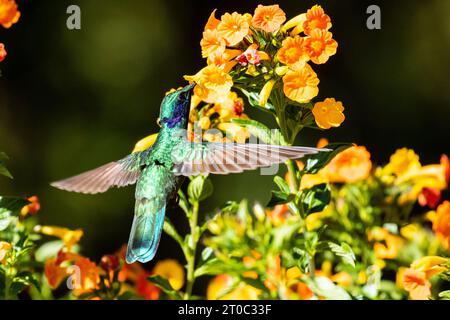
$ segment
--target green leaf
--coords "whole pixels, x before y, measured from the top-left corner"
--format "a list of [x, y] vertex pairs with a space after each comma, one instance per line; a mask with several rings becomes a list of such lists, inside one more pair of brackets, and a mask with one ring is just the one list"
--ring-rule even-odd
[[270, 102], [267, 102], [266, 105], [262, 106], [259, 105], [260, 96], [258, 92], [250, 92], [244, 89], [240, 88], [241, 92], [246, 96], [248, 101], [250, 105], [268, 113], [274, 114], [276, 113], [275, 108]]
[[240, 280], [245, 283], [253, 287], [269, 294], [270, 293], [268, 288], [264, 285], [264, 283], [257, 279], [255, 279], [247, 277], [240, 277]]
[[302, 201], [303, 211], [306, 216], [312, 213], [319, 212], [323, 211], [330, 201], [331, 195], [329, 188], [327, 184], [320, 184], [312, 187], [308, 189], [302, 190], [300, 193]]
[[9, 171], [4, 165], [3, 163], [4, 161], [9, 159], [7, 155], [3, 152], [0, 152], [0, 175], [6, 176], [7, 177], [11, 179], [13, 178], [13, 177]]
[[12, 214], [17, 216], [20, 212], [22, 208], [30, 203], [27, 199], [19, 197], [6, 197], [0, 196], [0, 210], [6, 210], [10, 212]]
[[206, 261], [211, 257], [213, 253], [213, 249], [209, 247], [207, 247], [202, 251], [201, 256], [202, 261]]
[[448, 290], [440, 292], [438, 296], [443, 300], [450, 300], [450, 290]]
[[178, 292], [172, 288], [168, 280], [157, 275], [154, 275], [147, 278], [147, 279], [154, 284], [171, 297], [175, 299], [182, 299], [182, 297], [179, 292]]
[[168, 217], [165, 217], [164, 225], [163, 226], [163, 230], [171, 237], [182, 247], [184, 246], [183, 241], [181, 237]]
[[246, 128], [249, 132], [253, 136], [267, 144], [285, 145], [286, 143], [279, 130], [272, 130], [260, 122], [255, 120], [245, 119], [241, 119], [235, 118], [230, 121], [239, 125]]
[[338, 256], [342, 258], [343, 262], [352, 266], [353, 267], [355, 267], [355, 261], [356, 259], [354, 254], [350, 246], [346, 243], [341, 243], [341, 245], [331, 242], [328, 243], [328, 244], [332, 252], [336, 254]]
[[280, 191], [273, 191], [272, 189], [272, 193], [271, 198], [268, 204], [267, 203], [267, 207], [273, 207], [280, 204], [284, 204], [290, 202], [294, 200], [295, 196], [294, 194], [291, 194]]
[[45, 262], [47, 259], [51, 257], [55, 257], [60, 250], [64, 245], [63, 241], [59, 240], [55, 240], [43, 244], [36, 250], [35, 255], [36, 260], [40, 262]]
[[232, 260], [228, 260], [226, 263], [216, 258], [211, 258], [202, 265], [195, 270], [194, 275], [196, 278], [205, 275], [217, 275], [227, 273], [231, 271], [237, 272], [244, 271], [244, 267], [243, 267], [242, 263], [237, 263]]
[[212, 195], [213, 191], [213, 187], [212, 183], [210, 179], [204, 176], [200, 175], [192, 179], [188, 186], [188, 193], [189, 197], [195, 201], [201, 201], [207, 198]]
[[279, 176], [275, 176], [274, 178], [274, 182], [275, 182], [282, 192], [286, 193], [290, 193], [290, 189], [287, 183], [284, 179]]
[[305, 281], [306, 283], [316, 295], [323, 297], [328, 300], [351, 300], [351, 296], [342, 288], [333, 283], [331, 280], [326, 277], [319, 276], [312, 279], [305, 277]]
[[187, 199], [183, 191], [179, 190], [178, 191], [178, 195], [179, 199], [178, 203], [181, 209], [188, 215], [189, 213], [189, 204]]
[[135, 296], [133, 292], [129, 291], [126, 291], [124, 292], [116, 298], [119, 300], [130, 300]]
[[303, 158], [303, 162], [305, 163], [304, 169], [302, 170], [302, 174], [312, 174], [316, 173], [321, 169], [327, 165], [336, 155], [353, 145], [350, 143], [332, 143], [324, 147], [332, 151], [322, 151], [316, 154], [308, 155]]

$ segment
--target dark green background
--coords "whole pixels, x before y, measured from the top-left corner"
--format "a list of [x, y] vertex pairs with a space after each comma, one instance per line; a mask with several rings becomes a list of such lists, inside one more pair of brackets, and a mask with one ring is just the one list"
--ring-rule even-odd
[[[0, 41], [5, 43], [9, 56], [0, 66], [0, 148], [12, 157], [8, 165], [15, 177], [14, 181], [0, 179], [1, 194], [40, 195], [43, 209], [39, 214], [43, 223], [84, 229], [83, 252], [96, 259], [102, 254], [114, 251], [126, 242], [132, 219], [134, 201], [132, 187], [93, 196], [72, 194], [51, 188], [48, 183], [126, 156], [138, 139], [157, 130], [156, 120], [160, 102], [166, 90], [183, 85], [182, 75], [195, 73], [206, 63], [201, 57], [199, 43], [204, 25], [211, 11], [218, 7], [218, 18], [225, 11], [252, 12], [260, 1], [111, 1], [53, 1], [47, 0], [18, 1], [22, 15], [19, 23], [8, 30], [0, 29]], [[334, 97], [344, 102], [346, 119], [342, 127], [324, 132], [303, 132], [297, 144], [314, 145], [319, 137], [324, 136], [333, 141], [350, 141], [367, 146], [375, 163], [384, 163], [396, 148], [406, 146], [416, 149], [424, 163], [437, 162], [441, 153], [449, 151], [450, 90], [449, 86], [450, 20], [450, 2], [446, 0], [410, 1], [309, 1], [298, 0], [279, 2], [289, 17], [304, 12], [316, 2], [322, 5], [333, 20], [332, 32], [339, 43], [338, 53], [325, 65], [314, 66], [321, 80], [319, 98]], [[252, 173], [214, 177], [215, 193], [205, 206], [208, 213], [227, 199], [245, 199], [267, 201], [272, 185], [272, 177]], [[69, 31], [66, 27], [66, 9], [69, 4], [78, 4], [82, 11], [82, 31]], [[371, 31], [366, 28], [366, 9], [369, 4], [379, 4], [382, 10], [382, 30]], [[171, 239], [163, 236], [157, 258], [180, 256]], [[179, 212], [169, 211], [169, 216], [183, 229]], [[248, 114], [272, 123], [248, 107]]]

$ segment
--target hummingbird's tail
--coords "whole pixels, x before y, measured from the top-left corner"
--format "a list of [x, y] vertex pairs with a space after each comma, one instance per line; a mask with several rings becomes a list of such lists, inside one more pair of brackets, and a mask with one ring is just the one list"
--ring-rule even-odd
[[159, 198], [148, 199], [144, 198], [136, 199], [135, 209], [135, 213], [127, 249], [126, 258], [126, 263], [131, 263], [138, 261], [144, 263], [152, 260], [156, 253], [160, 238], [164, 221], [166, 204], [165, 198]]

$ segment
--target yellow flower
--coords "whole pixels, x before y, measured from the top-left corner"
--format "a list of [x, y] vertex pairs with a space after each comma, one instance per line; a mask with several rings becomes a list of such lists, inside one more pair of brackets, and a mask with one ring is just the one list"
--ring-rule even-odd
[[198, 121], [199, 126], [202, 130], [206, 130], [209, 129], [209, 128], [211, 124], [210, 118], [208, 117], [202, 117], [201, 119], [200, 117], [199, 123]]
[[63, 241], [65, 246], [70, 249], [73, 245], [77, 244], [83, 235], [83, 231], [80, 229], [75, 230], [71, 230], [66, 228], [53, 226], [43, 226], [37, 225], [35, 227], [35, 231], [46, 235], [53, 236], [59, 238]]
[[2, 265], [5, 261], [5, 259], [9, 251], [11, 250], [12, 246], [10, 243], [2, 241], [0, 241], [0, 262]]
[[424, 272], [428, 279], [437, 274], [444, 272], [448, 269], [445, 265], [449, 262], [448, 258], [437, 256], [425, 256], [415, 261], [411, 264], [411, 268], [418, 271]]
[[263, 107], [266, 105], [272, 91], [273, 87], [276, 82], [274, 79], [270, 79], [272, 80], [267, 81], [265, 85], [263, 87], [260, 93], [258, 102], [259, 106]]
[[364, 146], [353, 146], [343, 151], [333, 158], [328, 165], [324, 168], [322, 173], [330, 182], [345, 183], [351, 183], [365, 179], [369, 176], [372, 166], [370, 159], [370, 154]]
[[371, 229], [368, 233], [368, 241], [374, 241], [372, 240], [378, 241], [374, 244], [374, 248], [375, 256], [379, 259], [395, 259], [400, 251], [404, 244], [404, 240], [400, 237], [396, 235], [392, 234], [385, 228], [376, 227]]
[[224, 274], [215, 277], [209, 284], [207, 290], [207, 300], [214, 300], [218, 299], [223, 300], [257, 300], [261, 291], [249, 285], [241, 283], [233, 290], [224, 295], [222, 294], [229, 290], [233, 285], [234, 281], [232, 276]]
[[330, 280], [337, 283], [339, 285], [343, 287], [348, 287], [352, 285], [353, 281], [352, 277], [348, 272], [342, 271], [340, 272], [339, 272], [330, 276]]
[[329, 57], [335, 54], [337, 50], [338, 43], [332, 38], [332, 33], [327, 31], [318, 29], [311, 30], [310, 37], [305, 38], [304, 45], [304, 49], [311, 61], [317, 64], [322, 64], [328, 61]]
[[194, 89], [194, 94], [204, 101], [208, 103], [214, 103], [220, 99], [218, 98], [228, 95], [231, 89], [233, 82], [231, 76], [215, 65], [209, 65], [200, 70], [195, 76], [185, 76], [186, 81], [194, 82], [198, 85]]
[[157, 133], [148, 136], [140, 140], [136, 143], [132, 153], [140, 152], [145, 150], [149, 148], [155, 143], [158, 136], [158, 134]]
[[237, 124], [233, 123], [221, 123], [217, 126], [220, 130], [225, 131], [226, 137], [230, 138], [234, 141], [238, 142], [239, 143], [245, 143], [245, 142], [250, 136], [250, 134], [246, 128], [242, 127]]
[[1, 25], [5, 28], [10, 28], [13, 24], [17, 23], [21, 15], [17, 5], [15, 1], [13, 0], [0, 0], [0, 25]]
[[253, 27], [263, 30], [267, 32], [271, 32], [273, 33], [279, 30], [281, 26], [286, 20], [286, 16], [283, 10], [277, 5], [273, 5], [267, 6], [259, 5], [255, 10], [253, 17], [252, 22]]
[[403, 284], [404, 279], [404, 275], [405, 271], [409, 268], [403, 267], [399, 267], [396, 274], [396, 286], [401, 289], [404, 289], [404, 282]]
[[410, 241], [419, 240], [423, 237], [424, 233], [424, 231], [420, 224], [412, 223], [414, 224], [409, 224], [405, 226], [400, 229], [400, 234], [406, 239]]
[[305, 63], [309, 60], [309, 57], [305, 51], [304, 44], [304, 38], [298, 36], [293, 37], [288, 37], [282, 41], [282, 45], [277, 54], [278, 60], [284, 64], [291, 66], [297, 64], [303, 65]]
[[445, 249], [450, 249], [450, 201], [445, 201], [439, 205], [433, 218], [432, 223], [432, 228], [435, 233], [442, 243]]
[[303, 30], [306, 35], [310, 35], [313, 30], [318, 29], [328, 31], [332, 26], [330, 17], [327, 15], [325, 13], [321, 6], [315, 4], [312, 8], [307, 11], [306, 16], [306, 20], [303, 24]]
[[202, 51], [202, 57], [206, 58], [212, 55], [219, 55], [223, 54], [226, 48], [226, 43], [224, 38], [219, 34], [217, 30], [209, 30], [209, 29], [203, 32], [203, 37], [200, 43]]
[[226, 40], [228, 46], [234, 46], [241, 42], [248, 33], [249, 31], [249, 24], [247, 19], [242, 15], [236, 12], [231, 13], [233, 14], [226, 13], [221, 17], [221, 21], [217, 27], [218, 34]]
[[283, 89], [286, 96], [291, 100], [296, 101], [300, 103], [304, 103], [308, 102], [317, 95], [319, 91], [318, 87], [319, 81], [317, 75], [309, 65], [305, 64], [303, 68], [296, 69], [288, 71], [283, 77]]
[[286, 32], [288, 30], [292, 28], [295, 28], [296, 30], [296, 34], [297, 34], [303, 31], [303, 23], [307, 20], [306, 15], [306, 13], [302, 13], [291, 19], [284, 24], [281, 29], [282, 32]]
[[178, 290], [182, 288], [184, 284], [184, 278], [185, 276], [183, 267], [175, 260], [169, 259], [163, 260], [158, 262], [153, 269], [153, 273], [167, 279], [174, 290]]
[[333, 98], [327, 98], [322, 102], [316, 102], [312, 111], [316, 122], [319, 127], [323, 129], [328, 129], [332, 127], [339, 127], [341, 123], [346, 119], [343, 113], [344, 108], [341, 102], [337, 101]]
[[419, 161], [419, 157], [412, 149], [403, 148], [398, 150], [392, 155], [391, 155], [389, 164], [384, 168], [389, 172], [391, 172], [397, 176], [401, 176], [412, 171], [418, 170], [421, 166]]
[[214, 65], [222, 69], [224, 72], [229, 73], [233, 67], [237, 64], [237, 61], [233, 59], [242, 53], [242, 51], [241, 50], [233, 49], [227, 49], [222, 53], [220, 53], [216, 52], [208, 56], [207, 63], [209, 65]]

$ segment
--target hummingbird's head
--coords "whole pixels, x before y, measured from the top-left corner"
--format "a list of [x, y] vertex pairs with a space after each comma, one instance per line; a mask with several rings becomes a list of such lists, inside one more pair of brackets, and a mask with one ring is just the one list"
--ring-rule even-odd
[[187, 126], [187, 124], [190, 108], [191, 98], [195, 84], [195, 83], [186, 86], [167, 95], [163, 100], [160, 110], [160, 121], [162, 126], [166, 126], [170, 128], [174, 128], [175, 126], [179, 128], [183, 128]]

